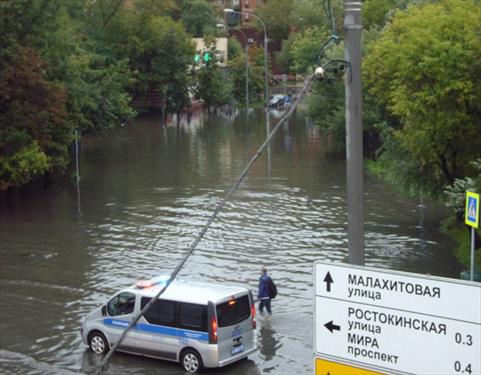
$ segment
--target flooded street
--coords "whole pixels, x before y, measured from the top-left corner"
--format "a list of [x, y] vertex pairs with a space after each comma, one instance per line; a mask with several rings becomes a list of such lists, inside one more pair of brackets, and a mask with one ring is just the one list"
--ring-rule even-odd
[[[74, 184], [53, 184], [45, 191], [40, 188], [0, 198], [0, 374], [93, 374], [100, 359], [81, 343], [79, 328], [84, 316], [118, 290], [140, 279], [163, 274], [170, 274], [221, 199], [265, 137], [263, 113], [259, 111], [246, 118], [245, 114], [195, 117], [187, 124], [162, 126], [158, 116], [147, 116], [111, 132], [103, 139], [84, 139], [80, 159], [80, 196]], [[328, 156], [326, 144], [318, 129], [298, 113], [296, 119], [282, 129], [272, 142], [270, 169], [265, 155], [261, 156], [239, 189], [201, 242], [181, 273], [182, 278], [200, 281], [247, 285], [256, 292], [261, 264], [266, 266], [278, 287], [279, 295], [273, 302], [273, 317], [269, 320], [258, 319], [257, 339], [258, 351], [248, 359], [221, 369], [207, 370], [207, 374], [313, 374], [313, 262], [319, 259], [345, 263], [347, 256], [347, 215], [345, 161]], [[453, 245], [438, 227], [448, 211], [439, 205], [402, 198], [376, 177], [365, 173], [365, 229], [366, 265], [384, 268], [458, 278], [460, 267], [450, 252]], [[116, 353], [104, 374], [185, 374], [179, 364]]]

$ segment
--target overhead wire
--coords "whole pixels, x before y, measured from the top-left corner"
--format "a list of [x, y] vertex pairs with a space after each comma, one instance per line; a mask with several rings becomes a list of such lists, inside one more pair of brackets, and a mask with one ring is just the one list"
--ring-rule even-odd
[[[235, 192], [265, 148], [269, 145], [271, 140], [284, 123], [294, 112], [308, 91], [315, 76], [313, 73], [305, 79], [304, 84], [297, 98], [288, 111], [279, 121], [273, 129], [269, 133], [264, 141], [247, 164], [242, 172], [217, 206], [203, 227], [190, 246], [183, 258], [177, 265], [169, 277], [165, 284], [159, 291], [142, 309], [131, 321], [114, 345], [103, 359], [97, 368], [96, 375], [101, 375], [105, 366], [107, 365], [114, 353], [121, 344], [128, 333], [142, 316], [147, 312], [158, 298], [162, 295], [177, 276], [188, 259], [192, 254], [200, 241], [224, 207], [227, 202]], [[322, 45], [316, 59], [316, 65], [319, 65], [320, 60], [323, 56], [326, 48], [332, 42], [339, 45], [340, 39], [337, 33], [334, 16], [331, 7], [330, 0], [324, 0], [323, 5], [324, 11], [331, 22], [331, 35], [327, 41]], [[342, 62], [346, 64], [346, 68], [350, 70], [350, 63], [340, 59], [334, 59], [325, 64], [326, 69], [333, 62]]]
[[251, 168], [270, 142], [273, 137], [281, 127], [284, 122], [291, 116], [308, 91], [314, 76], [310, 75], [306, 79], [302, 88], [296, 100], [290, 108], [288, 112], [282, 117], [276, 125], [269, 133], [265, 140], [247, 164], [245, 168], [225, 195], [221, 202], [217, 206], [203, 227], [190, 246], [188, 250], [182, 259], [177, 265], [164, 285], [159, 291], [130, 322], [117, 341], [100, 363], [96, 371], [96, 375], [101, 375], [105, 366], [106, 366], [114, 353], [118, 348], [128, 333], [142, 316], [147, 312], [154, 303], [165, 291], [176, 277], [203, 237], [209, 228], [246, 176]]

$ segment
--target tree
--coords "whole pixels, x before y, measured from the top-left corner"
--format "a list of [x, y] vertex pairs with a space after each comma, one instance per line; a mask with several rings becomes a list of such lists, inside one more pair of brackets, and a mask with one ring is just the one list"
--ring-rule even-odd
[[320, 49], [325, 40], [327, 40], [328, 36], [327, 32], [323, 31], [318, 28], [314, 27], [295, 34], [291, 48], [290, 48], [293, 61], [293, 70], [297, 73], [301, 73], [312, 72], [317, 62], [317, 59], [321, 51]]
[[39, 49], [43, 47], [46, 36], [56, 28], [56, 19], [59, 8], [58, 3], [47, 0], [18, 0], [14, 1], [0, 1], [0, 56], [2, 61], [5, 53], [11, 48], [14, 50], [21, 46]]
[[214, 10], [211, 4], [210, 4], [204, 0], [192, 0], [186, 3], [182, 16], [182, 20], [187, 32], [191, 34], [195, 37], [202, 37], [206, 35], [214, 35], [216, 30], [216, 23], [217, 23]]
[[142, 14], [148, 15], [150, 16], [177, 17], [177, 16], [181, 10], [181, 5], [178, 0], [134, 0], [133, 5], [136, 11]]
[[[295, 5], [292, 10], [290, 18], [290, 27], [292, 27], [299, 31], [301, 31], [307, 28], [311, 28], [315, 27], [319, 28], [325, 28], [328, 22], [330, 22], [324, 12], [321, 1], [303, 0], [296, 0]], [[339, 13], [340, 17], [342, 14], [340, 11]]]
[[154, 92], [162, 96], [167, 113], [177, 113], [186, 107], [189, 103], [188, 90], [188, 67], [192, 62], [195, 50], [191, 37], [187, 34], [182, 24], [173, 20], [172, 18], [134, 12], [130, 9], [124, 9], [108, 28], [108, 32], [104, 37], [104, 43], [110, 46], [115, 56], [119, 59], [128, 59], [130, 66], [136, 77], [136, 83], [132, 91], [133, 96]]
[[[437, 3], [411, 7], [403, 12], [397, 12], [380, 39], [374, 43], [363, 64], [370, 93], [394, 116], [399, 119], [399, 126], [393, 128], [390, 136], [394, 138], [391, 144], [399, 150], [399, 157], [414, 168], [409, 170], [422, 174], [424, 180], [429, 179], [432, 192], [437, 192], [458, 178], [468, 175], [471, 169], [469, 161], [481, 157], [481, 64], [481, 41], [479, 37], [481, 20], [478, 3], [470, 0], [445, 0]], [[396, 152], [391, 152], [391, 160], [396, 157]]]
[[225, 71], [222, 70], [215, 60], [215, 40], [211, 38], [206, 38], [204, 43], [206, 47], [206, 50], [213, 58], [205, 62], [201, 68], [196, 71], [197, 87], [196, 93], [198, 98], [202, 99], [209, 113], [217, 108], [229, 103], [231, 90], [231, 86]]
[[79, 129], [83, 133], [91, 133], [101, 132], [110, 129], [132, 117], [134, 112], [130, 105], [131, 99], [128, 91], [134, 84], [133, 76], [127, 59], [114, 59], [106, 53], [97, 52], [102, 45], [91, 39], [82, 30], [83, 23], [76, 19], [72, 19], [65, 9], [60, 11], [57, 20], [58, 28], [48, 36], [43, 55], [50, 63], [48, 73], [51, 79], [62, 82], [68, 93], [66, 106], [69, 113], [69, 120], [75, 128]]
[[73, 130], [68, 120], [65, 105], [67, 93], [60, 85], [48, 81], [45, 74], [46, 64], [33, 49], [23, 47], [18, 49], [16, 55], [7, 63], [5, 68], [0, 72], [0, 131], [0, 190], [18, 186], [29, 182], [36, 177], [52, 170], [65, 168], [68, 163], [68, 146], [72, 140]]
[[268, 37], [275, 41], [280, 41], [288, 37], [291, 27], [291, 16], [296, 4], [291, 0], [277, 0], [275, 1], [269, 1], [265, 3], [258, 8], [256, 13], [265, 24], [267, 29]]
[[243, 49], [242, 45], [238, 42], [236, 38], [232, 37], [228, 39], [228, 59], [230, 59], [234, 58], [243, 54]]
[[[456, 179], [453, 184], [449, 185], [444, 191], [447, 198], [447, 205], [453, 209], [456, 219], [456, 223], [447, 223], [448, 225], [450, 234], [457, 239], [458, 245], [456, 252], [457, 257], [465, 266], [470, 267], [471, 229], [464, 222], [466, 195], [467, 191], [481, 193], [481, 158], [471, 162], [474, 170], [473, 175], [462, 179]], [[476, 267], [481, 271], [481, 232], [479, 228], [475, 230], [475, 260]]]
[[[228, 67], [229, 69], [229, 74], [232, 84], [232, 93], [236, 101], [244, 104], [246, 95], [245, 78], [246, 80], [245, 53], [229, 59]], [[263, 56], [263, 51], [259, 48], [253, 45], [249, 47], [248, 65], [249, 73], [249, 102], [258, 97], [263, 90], [264, 80], [264, 70], [263, 65], [258, 65], [255, 58], [259, 55]]]
[[396, 0], [365, 0], [363, 3], [363, 27], [368, 30], [372, 28], [380, 28], [385, 24], [387, 15], [395, 8]]

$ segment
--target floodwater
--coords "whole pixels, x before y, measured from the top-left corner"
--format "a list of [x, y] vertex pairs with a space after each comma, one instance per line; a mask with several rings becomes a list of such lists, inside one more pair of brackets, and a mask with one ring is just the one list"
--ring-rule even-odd
[[[59, 183], [0, 198], [0, 374], [54, 374], [93, 373], [100, 359], [81, 343], [79, 331], [82, 318], [120, 288], [130, 285], [138, 279], [171, 272], [213, 210], [265, 137], [263, 113], [259, 110], [248, 117], [242, 112], [215, 116], [194, 116], [190, 123], [161, 125], [157, 116], [143, 117], [98, 139], [84, 139], [80, 159], [81, 182], [78, 192], [75, 184]], [[273, 302], [274, 316], [269, 320], [259, 319], [257, 333], [258, 351], [247, 359], [222, 369], [208, 370], [208, 374], [311, 374], [313, 361], [313, 262], [317, 260], [345, 262], [347, 258], [345, 161], [328, 156], [327, 140], [299, 112], [288, 126], [283, 127], [272, 143], [270, 169], [265, 155], [261, 156], [239, 190], [215, 222], [181, 272], [181, 278], [220, 283], [246, 285], [256, 291], [260, 265], [265, 265], [278, 285], [279, 295]], [[449, 212], [434, 203], [402, 198], [378, 179], [365, 173], [365, 227], [366, 265], [457, 278], [460, 268], [450, 252], [453, 243], [439, 230], [440, 222]], [[184, 374], [178, 364], [116, 353], [104, 374]]]

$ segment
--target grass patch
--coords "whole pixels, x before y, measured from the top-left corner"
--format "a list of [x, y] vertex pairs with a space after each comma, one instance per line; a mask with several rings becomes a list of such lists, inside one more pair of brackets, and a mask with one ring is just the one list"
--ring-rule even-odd
[[[466, 269], [470, 269], [471, 239], [471, 230], [468, 231], [465, 226], [454, 226], [456, 227], [450, 226], [446, 231], [449, 236], [456, 240], [457, 246], [454, 253], [456, 257], [460, 262]], [[475, 267], [477, 270], [481, 270], [481, 251], [478, 249], [475, 253]]]

